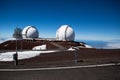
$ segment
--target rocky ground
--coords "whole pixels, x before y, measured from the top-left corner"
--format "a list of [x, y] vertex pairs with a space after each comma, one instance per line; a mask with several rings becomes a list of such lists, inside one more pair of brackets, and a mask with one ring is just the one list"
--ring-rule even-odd
[[[73, 51], [65, 51], [52, 53], [46, 54], [42, 54], [36, 57], [29, 59], [19, 61], [19, 63], [16, 67], [14, 64], [14, 62], [0, 62], [0, 69], [19, 69], [36, 68], [51, 68], [58, 67], [75, 66], [80, 66], [91, 65], [108, 64], [113, 63], [115, 64], [120, 63], [120, 49], [106, 50], [101, 49], [97, 50], [93, 50], [89, 49], [87, 50], [81, 49], [83, 50]], [[84, 80], [120, 80], [120, 65], [113, 65], [115, 66], [110, 66], [92, 67], [79, 68], [71, 69], [63, 69], [45, 70], [41, 70], [23, 71], [0, 71], [0, 80], [81, 80], [79, 79]]]

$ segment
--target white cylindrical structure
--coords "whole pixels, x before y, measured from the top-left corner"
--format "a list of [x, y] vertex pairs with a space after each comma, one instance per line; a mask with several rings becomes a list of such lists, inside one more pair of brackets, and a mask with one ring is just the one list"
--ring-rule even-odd
[[32, 26], [28, 26], [24, 28], [22, 32], [22, 36], [23, 40], [25, 38], [38, 38], [39, 37], [39, 33], [36, 27]]
[[72, 28], [68, 25], [63, 25], [57, 30], [56, 35], [57, 40], [61, 40], [70, 41], [74, 41], [75, 37], [75, 34]]

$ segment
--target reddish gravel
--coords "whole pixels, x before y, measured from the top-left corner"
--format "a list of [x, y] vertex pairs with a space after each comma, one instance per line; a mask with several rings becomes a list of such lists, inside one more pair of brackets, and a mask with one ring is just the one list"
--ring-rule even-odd
[[48, 62], [54, 62], [59, 61], [57, 62], [66, 61], [73, 61], [75, 58], [75, 53], [77, 53], [77, 60], [95, 60], [110, 59], [120, 59], [120, 49], [109, 49], [111, 50], [107, 49], [80, 49], [82, 50], [72, 51], [63, 51], [51, 53], [42, 54], [36, 57], [31, 58], [29, 59], [21, 60], [21, 62], [28, 63], [33, 63]]
[[[38, 56], [28, 59], [21, 60], [18, 62], [27, 64], [32, 63], [37, 63], [52, 62], [60, 62], [69, 61], [71, 61], [69, 62], [74, 61], [75, 57], [75, 53], [77, 54], [77, 58], [78, 62], [80, 60], [95, 60], [110, 59], [120, 59], [120, 49], [102, 49], [86, 48], [80, 48], [80, 50], [72, 51], [63, 51], [67, 48], [69, 48], [75, 46], [85, 46], [79, 43], [80, 42], [66, 41], [56, 41], [40, 40], [27, 40], [23, 39], [25, 40], [18, 40], [18, 50], [20, 50], [22, 46], [22, 50], [31, 50], [34, 46], [43, 45], [41, 44], [46, 44], [47, 46], [47, 50], [61, 50], [60, 52], [56, 52], [52, 53], [41, 54]], [[1, 44], [0, 43], [0, 48], [1, 52], [3, 50], [15, 50], [15, 40], [10, 40], [5, 42]], [[8, 61], [7, 63], [9, 63]]]
[[[32, 40], [24, 39], [22, 40], [18, 40], [17, 43], [18, 47], [17, 45], [18, 50], [32, 50], [33, 47], [38, 46], [45, 44], [46, 44], [47, 50], [60, 49], [64, 49], [69, 48], [75, 46], [85, 46], [81, 44], [78, 43], [80, 42], [68, 41], [54, 41], [42, 40], [38, 40], [30, 39]], [[0, 44], [0, 50], [15, 50], [16, 48], [16, 41], [14, 40], [9, 40], [5, 42]]]
[[36, 67], [44, 67], [57, 66], [74, 65], [75, 61], [75, 53], [77, 54], [77, 58], [76, 58], [78, 62], [77, 65], [92, 64], [104, 63], [108, 62], [106, 63], [116, 62], [114, 63], [120, 62], [120, 49], [79, 49], [81, 50], [73, 51], [64, 51], [49, 53], [43, 53], [38, 56], [32, 58], [21, 60], [19, 60], [19, 63], [17, 67], [14, 66], [14, 62], [0, 62], [0, 68], [21, 68]]

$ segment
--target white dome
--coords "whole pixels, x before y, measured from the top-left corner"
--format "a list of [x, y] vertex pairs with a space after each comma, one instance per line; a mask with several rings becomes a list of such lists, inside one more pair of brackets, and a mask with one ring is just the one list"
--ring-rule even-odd
[[63, 40], [70, 41], [74, 41], [75, 35], [75, 34], [72, 28], [68, 25], [63, 25], [57, 30], [56, 34], [57, 40]]
[[38, 38], [39, 34], [38, 30], [33, 26], [28, 26], [24, 28], [22, 32], [22, 37], [25, 38]]

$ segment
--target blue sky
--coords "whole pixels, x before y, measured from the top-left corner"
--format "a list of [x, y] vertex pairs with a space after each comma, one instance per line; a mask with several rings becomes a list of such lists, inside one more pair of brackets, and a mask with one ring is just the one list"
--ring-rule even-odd
[[18, 27], [23, 28], [29, 25], [31, 25], [36, 26], [39, 31], [40, 35], [39, 37], [43, 37], [44, 38], [49, 37], [55, 38], [56, 31], [61, 25], [66, 24], [70, 25], [74, 30], [76, 34], [76, 40], [107, 40], [120, 39], [120, 0], [0, 0], [0, 38], [11, 38], [14, 30], [14, 28]]

